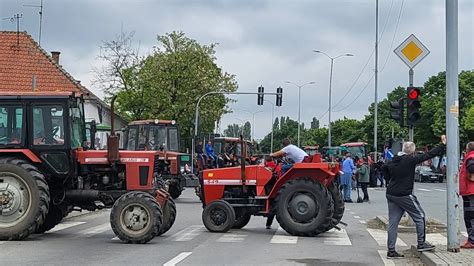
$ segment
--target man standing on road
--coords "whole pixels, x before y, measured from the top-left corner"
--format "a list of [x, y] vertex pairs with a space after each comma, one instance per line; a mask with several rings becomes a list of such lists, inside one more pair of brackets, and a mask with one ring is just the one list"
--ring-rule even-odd
[[388, 246], [387, 258], [400, 258], [404, 256], [396, 252], [395, 248], [397, 237], [399, 221], [406, 211], [415, 223], [417, 234], [417, 251], [427, 251], [432, 250], [436, 247], [425, 241], [425, 214], [415, 195], [413, 195], [414, 179], [414, 174], [416, 165], [422, 162], [437, 156], [441, 156], [445, 152], [446, 136], [441, 137], [442, 144], [424, 154], [418, 155], [415, 154], [416, 147], [413, 142], [405, 142], [401, 152], [390, 162], [384, 165], [383, 169], [385, 173], [388, 184], [386, 195], [388, 205], [389, 221], [387, 246]]
[[467, 229], [468, 233], [468, 240], [460, 248], [473, 249], [474, 247], [474, 142], [469, 142], [466, 147], [466, 154], [460, 171], [459, 182], [460, 187], [459, 192], [463, 199], [463, 208], [465, 225]]
[[342, 170], [344, 174], [341, 177], [341, 184], [343, 192], [344, 200], [344, 202], [352, 203], [351, 194], [352, 178], [353, 174], [356, 169], [354, 162], [351, 156], [351, 153], [347, 152], [344, 160], [342, 164]]
[[281, 176], [293, 166], [293, 163], [299, 163], [303, 161], [308, 155], [307, 153], [298, 147], [292, 144], [288, 138], [284, 138], [282, 141], [283, 148], [279, 151], [270, 154], [271, 157], [283, 157], [285, 156], [293, 162], [290, 163], [282, 166], [281, 171]]

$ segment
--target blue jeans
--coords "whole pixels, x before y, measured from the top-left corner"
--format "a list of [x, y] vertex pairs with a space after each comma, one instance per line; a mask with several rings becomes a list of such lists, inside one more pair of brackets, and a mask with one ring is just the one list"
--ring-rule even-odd
[[284, 164], [286, 165], [282, 165], [280, 173], [282, 176], [292, 167], [293, 167], [293, 164]]
[[346, 184], [344, 184], [342, 185], [343, 189], [343, 194], [345, 202], [346, 201], [351, 201], [351, 196], [352, 184], [350, 183]]

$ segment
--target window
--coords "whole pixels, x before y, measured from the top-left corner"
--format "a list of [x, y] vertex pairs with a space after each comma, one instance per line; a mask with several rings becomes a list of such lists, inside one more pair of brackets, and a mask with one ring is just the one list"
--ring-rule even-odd
[[64, 145], [64, 137], [65, 132], [64, 123], [64, 108], [60, 105], [46, 105], [42, 106], [37, 106], [33, 107], [33, 145]]
[[22, 135], [23, 121], [23, 107], [15, 105], [10, 106], [6, 105], [2, 105], [0, 108], [0, 145], [8, 145], [21, 144], [23, 141]]
[[130, 127], [128, 133], [128, 139], [127, 150], [135, 150], [136, 148], [136, 143], [137, 131], [138, 133], [137, 127]]
[[166, 132], [166, 128], [163, 126], [152, 126], [150, 130], [149, 143], [149, 148], [152, 150], [160, 150], [162, 149], [167, 150]]
[[179, 144], [178, 135], [178, 131], [176, 127], [170, 127], [172, 128], [168, 128], [169, 138], [169, 150], [172, 151], [179, 151]]
[[74, 107], [70, 108], [71, 128], [71, 148], [76, 148], [81, 147], [83, 142], [85, 141], [84, 136], [84, 132], [83, 130], [85, 126], [84, 127], [83, 110], [83, 106], [79, 101], [77, 107]]

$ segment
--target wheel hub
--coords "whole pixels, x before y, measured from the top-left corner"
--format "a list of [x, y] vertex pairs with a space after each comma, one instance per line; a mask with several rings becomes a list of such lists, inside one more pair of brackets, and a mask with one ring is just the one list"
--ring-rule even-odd
[[149, 216], [147, 211], [141, 206], [131, 206], [127, 208], [123, 214], [123, 222], [126, 228], [133, 231], [139, 231], [143, 229], [148, 225], [149, 221]]
[[211, 210], [210, 215], [211, 219], [215, 225], [220, 225], [226, 222], [227, 217], [225, 213], [222, 209], [213, 209], [215, 210]]
[[2, 224], [2, 226], [8, 227], [13, 225], [23, 219], [25, 215], [28, 211], [30, 204], [30, 192], [28, 188], [21, 178], [16, 175], [12, 173], [0, 173], [0, 221]]
[[306, 222], [312, 219], [316, 216], [318, 212], [318, 208], [314, 198], [306, 194], [298, 194], [289, 202], [288, 206], [288, 210], [293, 219], [298, 222]]

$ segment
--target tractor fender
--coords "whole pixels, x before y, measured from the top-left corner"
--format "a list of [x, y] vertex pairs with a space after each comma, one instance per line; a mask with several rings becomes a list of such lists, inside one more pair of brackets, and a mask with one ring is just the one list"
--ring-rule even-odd
[[158, 203], [162, 209], [163, 209], [166, 203], [170, 197], [170, 195], [166, 190], [162, 189], [157, 189], [156, 191], [155, 198]]
[[281, 187], [288, 181], [293, 179], [304, 178], [310, 178], [320, 183], [326, 187], [333, 181], [336, 175], [329, 167], [322, 167], [318, 164], [317, 166], [312, 163], [297, 163], [284, 174], [283, 176], [279, 177], [271, 191], [268, 196], [270, 198], [275, 198]]
[[0, 152], [0, 156], [4, 156], [3, 155], [7, 156], [11, 156], [17, 154], [21, 154], [31, 161], [32, 162], [37, 163], [41, 163], [41, 159], [32, 152], [31, 150], [27, 149], [1, 149]]

